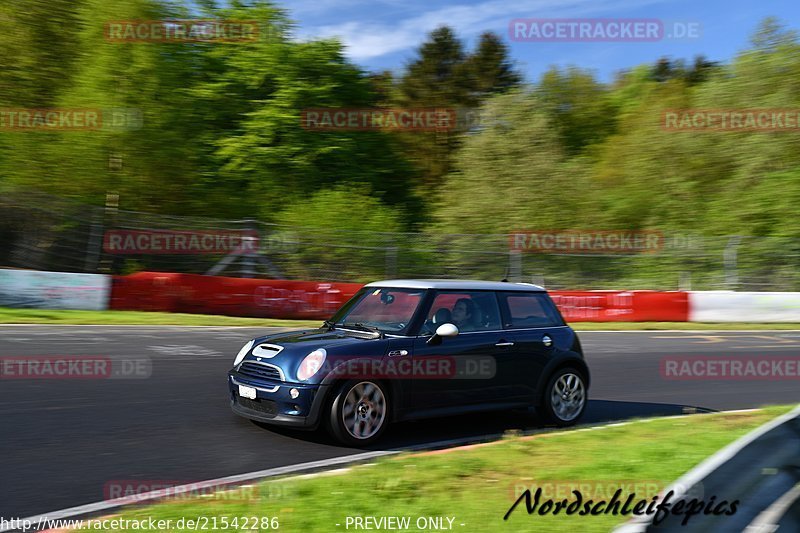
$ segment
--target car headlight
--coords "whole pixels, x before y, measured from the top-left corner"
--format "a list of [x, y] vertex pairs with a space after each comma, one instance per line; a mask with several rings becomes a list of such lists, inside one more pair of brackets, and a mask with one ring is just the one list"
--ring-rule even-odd
[[312, 377], [320, 370], [326, 359], [327, 353], [325, 349], [317, 349], [308, 354], [301, 363], [297, 371], [297, 377], [299, 381], [304, 381]]
[[241, 363], [245, 356], [249, 353], [253, 346], [255, 341], [251, 340], [244, 345], [238, 353], [234, 361], [234, 367]]

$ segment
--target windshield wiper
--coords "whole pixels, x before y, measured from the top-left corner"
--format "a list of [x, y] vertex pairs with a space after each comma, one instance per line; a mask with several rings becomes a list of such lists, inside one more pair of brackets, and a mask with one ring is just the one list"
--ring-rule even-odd
[[325, 320], [323, 323], [323, 327], [327, 327], [329, 331], [336, 329], [334, 328], [335, 324], [329, 320]]
[[384, 332], [378, 328], [374, 326], [370, 326], [360, 322], [356, 323], [342, 323], [341, 325], [344, 327], [352, 327], [366, 331], [378, 334], [382, 339], [384, 335]]

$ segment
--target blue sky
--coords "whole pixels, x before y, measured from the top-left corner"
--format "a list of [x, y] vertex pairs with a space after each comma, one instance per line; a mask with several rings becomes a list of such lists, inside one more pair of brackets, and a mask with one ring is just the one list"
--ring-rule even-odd
[[[510, 46], [511, 56], [528, 81], [535, 81], [551, 65], [573, 65], [593, 70], [601, 80], [610, 81], [616, 71], [644, 63], [651, 63], [663, 56], [690, 60], [699, 53], [714, 61], [728, 61], [746, 46], [759, 21], [768, 16], [776, 16], [789, 27], [800, 30], [800, 2], [794, 0], [448, 0], [290, 0], [278, 3], [288, 10], [290, 16], [297, 24], [297, 35], [301, 38], [337, 36], [344, 42], [351, 60], [368, 70], [397, 70], [414, 57], [414, 52], [429, 31], [444, 23], [452, 27], [470, 49], [481, 31], [491, 30], [501, 35]], [[698, 39], [666, 40], [655, 42], [585, 42], [553, 43], [511, 42], [508, 35], [509, 21], [516, 18], [645, 18], [699, 23], [703, 30]]]

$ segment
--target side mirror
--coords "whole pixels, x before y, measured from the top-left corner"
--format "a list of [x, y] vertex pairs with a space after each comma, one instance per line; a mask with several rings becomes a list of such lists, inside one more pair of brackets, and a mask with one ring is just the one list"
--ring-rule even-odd
[[439, 326], [436, 331], [436, 335], [443, 337], [453, 337], [459, 334], [459, 330], [454, 324], [450, 323], [446, 323]]
[[459, 333], [458, 327], [451, 323], [446, 323], [441, 325], [437, 328], [435, 333], [428, 339], [427, 344], [435, 345], [440, 343], [442, 338], [447, 337], [453, 337], [458, 335]]

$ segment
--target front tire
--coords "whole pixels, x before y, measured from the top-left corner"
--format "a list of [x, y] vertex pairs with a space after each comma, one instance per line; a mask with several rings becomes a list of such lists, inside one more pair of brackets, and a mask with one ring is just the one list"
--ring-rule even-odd
[[586, 379], [580, 371], [572, 367], [567, 367], [558, 370], [550, 378], [545, 389], [542, 404], [542, 415], [546, 422], [561, 427], [574, 425], [582, 416], [588, 402]]
[[341, 443], [352, 446], [365, 446], [377, 441], [386, 429], [389, 422], [389, 408], [388, 395], [380, 382], [364, 380], [350, 380], [339, 386], [331, 404], [329, 415], [327, 420], [329, 431]]

